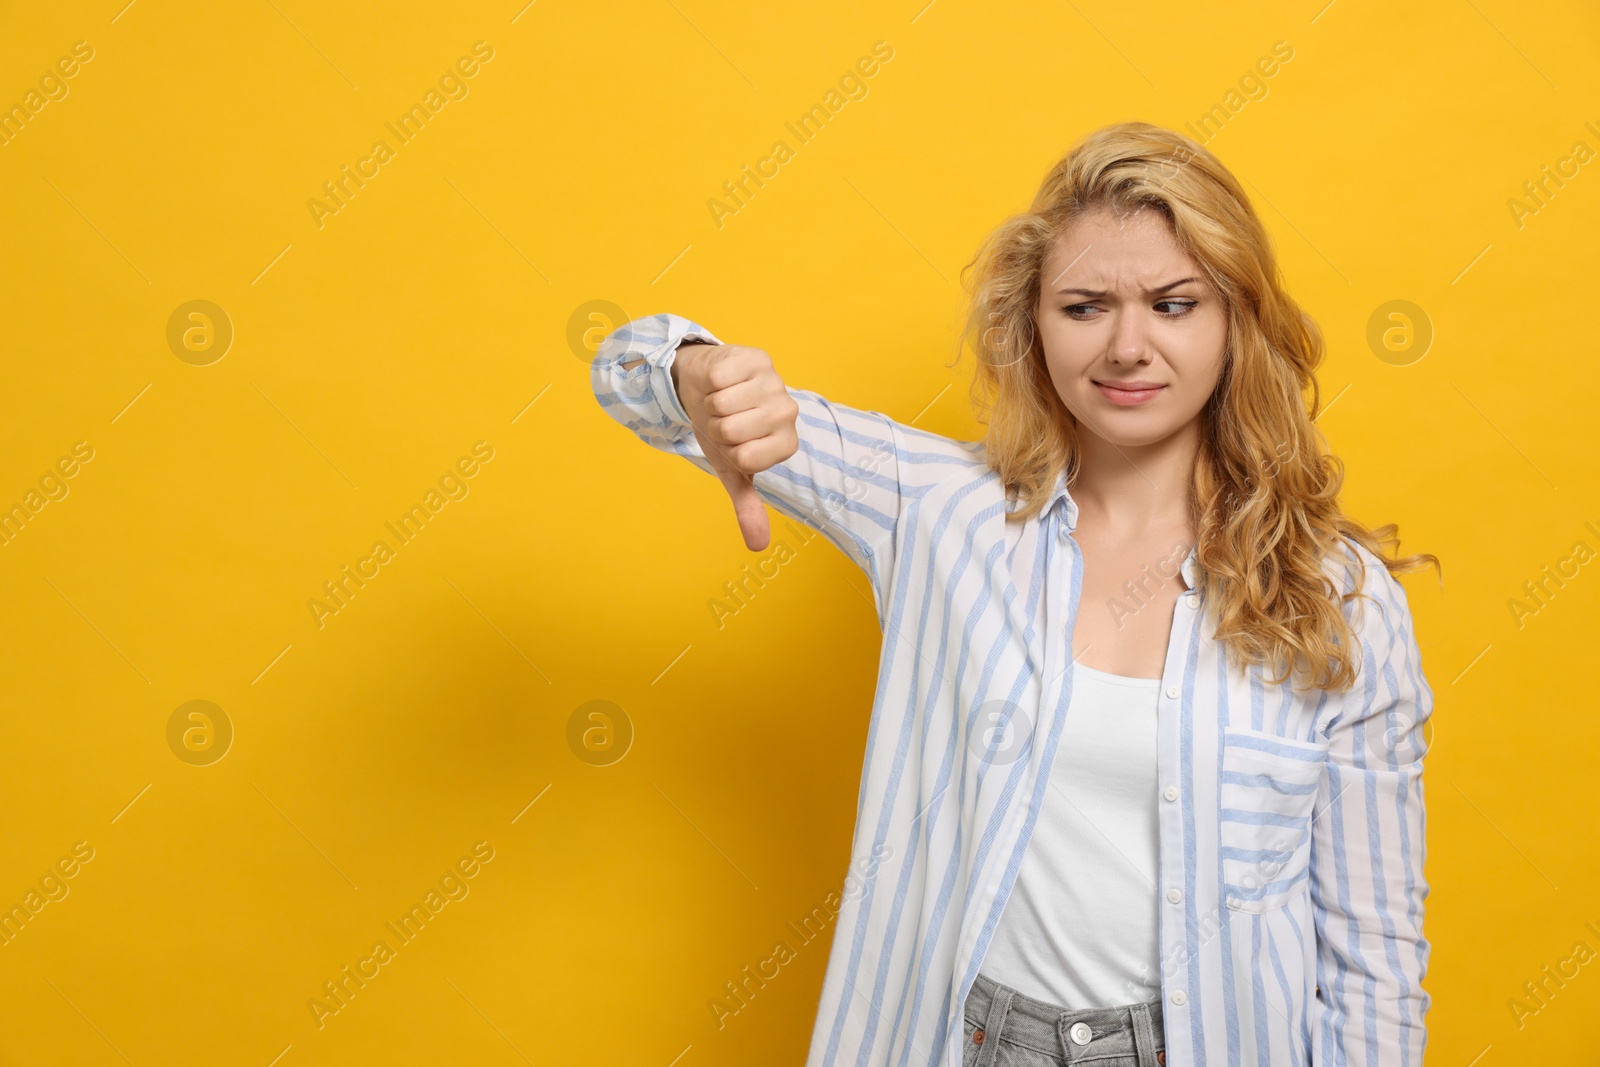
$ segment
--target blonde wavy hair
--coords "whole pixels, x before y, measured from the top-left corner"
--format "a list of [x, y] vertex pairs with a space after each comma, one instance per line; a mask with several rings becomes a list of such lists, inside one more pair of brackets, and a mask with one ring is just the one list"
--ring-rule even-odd
[[[1007, 521], [1022, 522], [1038, 515], [1064, 469], [1071, 486], [1079, 464], [1076, 423], [1050, 380], [1035, 322], [1044, 260], [1070, 222], [1101, 207], [1122, 213], [1153, 207], [1166, 219], [1179, 247], [1192, 258], [1227, 306], [1228, 340], [1220, 381], [1201, 413], [1202, 432], [1189, 499], [1197, 541], [1198, 582], [1217, 612], [1216, 639], [1241, 662], [1279, 667], [1274, 686], [1299, 669], [1312, 689], [1348, 689], [1355, 680], [1360, 648], [1342, 609], [1345, 602], [1362, 595], [1365, 563], [1342, 542], [1346, 537], [1370, 550], [1393, 575], [1440, 563], [1432, 553], [1392, 558], [1383, 547], [1400, 544], [1395, 523], [1371, 530], [1342, 514], [1338, 500], [1345, 469], [1313, 422], [1321, 401], [1314, 373], [1326, 351], [1319, 327], [1284, 290], [1268, 236], [1236, 178], [1207, 150], [1181, 134], [1146, 123], [1128, 122], [1105, 127], [1081, 139], [1046, 176], [1029, 211], [1008, 219], [989, 236], [961, 273], [971, 297], [962, 340], [978, 357], [971, 395], [978, 420], [986, 425], [987, 462], [1018, 500]], [[1349, 563], [1353, 591], [1341, 594], [1328, 575], [1325, 561], [1337, 550]]]

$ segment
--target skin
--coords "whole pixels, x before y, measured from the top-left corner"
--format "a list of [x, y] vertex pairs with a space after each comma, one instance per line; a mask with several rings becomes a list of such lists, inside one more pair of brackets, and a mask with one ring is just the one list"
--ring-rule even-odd
[[[1080, 510], [1074, 538], [1085, 560], [1082, 598], [1073, 637], [1074, 654], [1086, 666], [1116, 674], [1152, 679], [1162, 675], [1176, 599], [1187, 588], [1178, 568], [1196, 539], [1185, 502], [1200, 441], [1199, 414], [1221, 378], [1227, 334], [1226, 308], [1191, 258], [1179, 249], [1166, 219], [1151, 208], [1120, 216], [1103, 208], [1079, 217], [1065, 230], [1045, 260], [1035, 316], [1050, 380], [1076, 424], [1082, 462], [1071, 492]], [[670, 373], [703, 452], [731, 497], [746, 546], [760, 552], [771, 540], [766, 510], [751, 482], [753, 474], [787, 460], [798, 450], [797, 408], [766, 351], [748, 346], [691, 344], [679, 347]], [[1094, 383], [1137, 380], [1158, 383], [1156, 397], [1137, 407], [1117, 406]], [[1132, 581], [1139, 594], [1131, 597], [1125, 584]]]
[[[1036, 321], [1051, 381], [1076, 424], [1082, 465], [1070, 490], [1080, 512], [1073, 536], [1085, 558], [1082, 597], [1073, 638], [1074, 654], [1082, 664], [1107, 672], [1143, 678], [1162, 676], [1176, 598], [1187, 588], [1178, 568], [1196, 539], [1185, 503], [1201, 438], [1200, 413], [1221, 379], [1227, 334], [1224, 302], [1202, 278], [1197, 264], [1179, 248], [1165, 218], [1152, 208], [1121, 216], [1102, 209], [1079, 217], [1059, 238], [1042, 269]], [[1135, 407], [1117, 406], [1094, 383], [1147, 380], [1162, 385], [1154, 399]], [[1123, 585], [1131, 581], [1139, 594], [1134, 598]]]

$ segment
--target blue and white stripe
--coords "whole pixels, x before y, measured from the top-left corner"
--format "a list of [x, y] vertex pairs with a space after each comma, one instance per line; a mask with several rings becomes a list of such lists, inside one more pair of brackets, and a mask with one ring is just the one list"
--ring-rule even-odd
[[[1045, 791], [1071, 695], [1070, 638], [1082, 588], [1082, 559], [1072, 535], [1078, 511], [1062, 477], [1041, 515], [1020, 525], [1004, 521], [1013, 504], [978, 443], [948, 439], [790, 387], [799, 408], [800, 451], [752, 481], [766, 504], [825, 535], [869, 576], [884, 637], [852, 847], [852, 864], [893, 846], [893, 857], [839, 913], [806, 1067], [959, 1067], [962, 1051], [962, 1011], [1016, 877]], [[1365, 562], [1364, 594], [1343, 605], [1359, 636], [1361, 671], [1353, 690], [1301, 693], [1224, 660], [1197, 592], [1178, 598], [1163, 674], [1158, 729], [1162, 991], [1168, 1067], [1335, 1064], [1421, 1066], [1430, 996], [1421, 988], [1430, 950], [1420, 927], [1426, 895], [1422, 768], [1424, 723], [1433, 708], [1403, 588], [1365, 547], [1346, 540], [1345, 555]], [[605, 339], [592, 364], [592, 384], [601, 408], [644, 441], [711, 471], [670, 381], [670, 362], [685, 339], [721, 343], [710, 331], [678, 315], [658, 314], [621, 326]], [[1336, 588], [1354, 588], [1344, 560], [1329, 557], [1327, 571]], [[1193, 591], [1196, 560], [1191, 550], [1181, 574]]]

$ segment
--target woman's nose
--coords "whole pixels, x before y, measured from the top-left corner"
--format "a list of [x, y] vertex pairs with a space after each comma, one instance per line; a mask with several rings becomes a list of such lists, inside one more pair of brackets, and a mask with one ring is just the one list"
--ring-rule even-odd
[[1148, 350], [1147, 324], [1137, 312], [1122, 310], [1116, 313], [1110, 355], [1116, 360], [1122, 362], [1134, 362], [1144, 359]]

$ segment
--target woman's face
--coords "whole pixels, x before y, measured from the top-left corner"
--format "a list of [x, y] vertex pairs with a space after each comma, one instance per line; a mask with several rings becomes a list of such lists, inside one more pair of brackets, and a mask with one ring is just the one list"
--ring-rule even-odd
[[1036, 317], [1047, 367], [1055, 389], [1083, 431], [1125, 448], [1159, 443], [1195, 420], [1220, 380], [1227, 337], [1227, 317], [1221, 300], [1203, 279], [1196, 263], [1178, 247], [1168, 223], [1158, 210], [1146, 208], [1121, 217], [1104, 208], [1074, 219], [1045, 260]]

